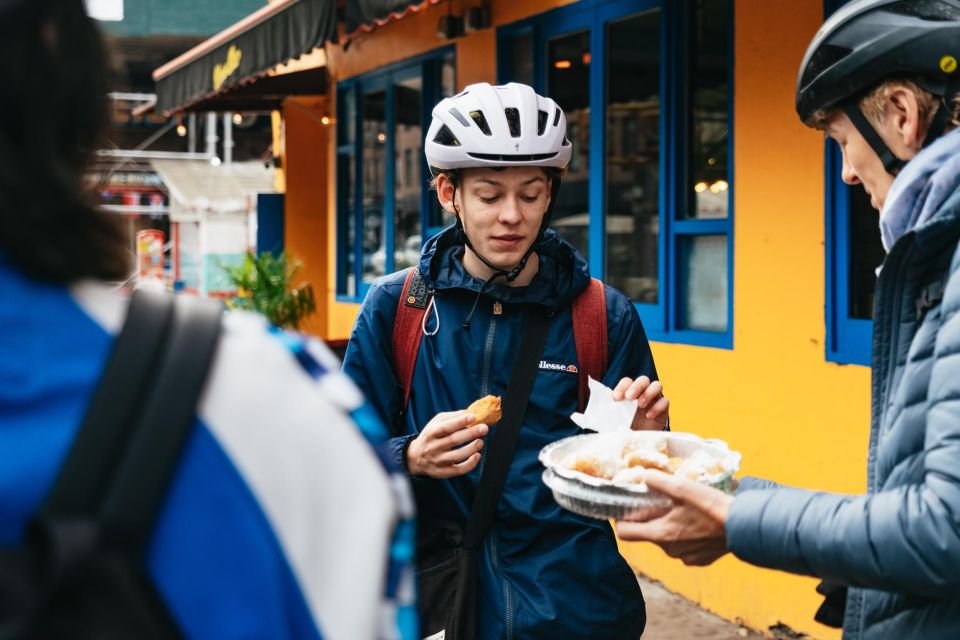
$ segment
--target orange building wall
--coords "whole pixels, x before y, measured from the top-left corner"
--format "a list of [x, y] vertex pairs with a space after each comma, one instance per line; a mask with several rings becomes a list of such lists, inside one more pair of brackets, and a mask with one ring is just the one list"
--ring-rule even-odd
[[285, 222], [284, 237], [285, 251], [303, 262], [300, 279], [313, 285], [317, 303], [317, 312], [304, 323], [303, 330], [323, 337], [326, 333], [330, 306], [326, 302], [326, 293], [332, 236], [328, 236], [328, 212], [336, 210], [328, 206], [327, 162], [331, 129], [320, 124], [320, 118], [326, 114], [326, 97], [300, 97], [286, 99], [283, 108], [281, 159], [285, 189]]
[[[652, 347], [671, 402], [674, 428], [724, 439], [743, 454], [743, 471], [791, 485], [843, 492], [864, 491], [869, 418], [869, 368], [837, 365], [825, 361], [824, 280], [824, 148], [822, 136], [801, 126], [792, 110], [795, 74], [807, 43], [822, 21], [822, 3], [805, 0], [735, 0], [734, 137], [734, 225], [733, 244], [734, 350], [657, 343]], [[728, 556], [710, 568], [687, 568], [650, 545], [624, 544], [622, 551], [634, 567], [718, 614], [762, 630], [779, 622], [820, 639], [838, 639], [840, 633], [814, 623], [812, 617], [820, 602], [814, 580], [756, 568]], [[445, 7], [434, 7], [356, 39], [347, 52], [329, 51], [330, 69], [336, 81], [450, 44], [437, 39], [434, 28]], [[495, 31], [490, 29], [457, 40], [457, 86], [495, 78]], [[334, 301], [334, 218], [333, 214], [326, 216], [328, 304], [326, 338], [348, 337], [359, 305]], [[508, 23], [562, 4], [554, 2], [493, 0], [494, 25]], [[335, 184], [332, 140], [326, 167], [329, 184]], [[327, 210], [335, 211], [333, 188], [327, 192]]]

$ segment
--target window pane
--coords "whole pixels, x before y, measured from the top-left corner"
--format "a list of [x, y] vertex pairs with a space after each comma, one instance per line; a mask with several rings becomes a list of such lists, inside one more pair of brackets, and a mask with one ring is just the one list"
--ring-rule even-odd
[[337, 144], [340, 145], [353, 144], [355, 140], [356, 116], [356, 92], [354, 86], [349, 89], [342, 91], [338, 94], [338, 101]]
[[605, 280], [638, 302], [655, 304], [658, 300], [659, 173], [660, 136], [659, 9], [612, 23], [607, 26], [606, 168], [605, 203], [606, 263]]
[[364, 94], [362, 122], [363, 144], [363, 202], [363, 227], [362, 231], [363, 257], [362, 279], [365, 284], [385, 274], [385, 234], [384, 215], [386, 144], [387, 133], [386, 129], [385, 110], [386, 98], [384, 90]]
[[861, 186], [845, 187], [849, 193], [849, 243], [849, 318], [873, 319], [873, 308], [876, 279], [876, 269], [883, 262], [885, 255], [880, 235], [877, 212], [870, 205], [869, 197]]
[[729, 36], [732, 27], [730, 17], [730, 0], [698, 0], [694, 26], [695, 32], [690, 39], [692, 67], [690, 71], [692, 111], [689, 167], [690, 181], [686, 192], [690, 198], [687, 204], [688, 216], [696, 218], [727, 218], [729, 201], [728, 138], [730, 117], [729, 108]]
[[533, 63], [532, 32], [529, 31], [515, 35], [511, 38], [510, 49], [510, 81], [526, 84], [531, 86], [534, 84], [533, 79]]
[[453, 96], [456, 92], [456, 79], [455, 60], [452, 53], [444, 57], [441, 68], [441, 81], [440, 85], [442, 94], [440, 98]]
[[338, 249], [338, 267], [340, 271], [340, 288], [339, 293], [352, 297], [357, 296], [356, 283], [355, 252], [356, 242], [356, 218], [354, 205], [355, 201], [354, 195], [356, 182], [354, 156], [350, 154], [339, 154], [337, 157], [339, 207], [340, 211], [339, 222], [342, 230], [340, 234], [341, 243]]
[[416, 77], [396, 83], [394, 87], [395, 121], [394, 139], [395, 155], [395, 180], [394, 197], [395, 205], [394, 252], [395, 270], [403, 269], [418, 263], [421, 244], [420, 221], [420, 202], [421, 194], [420, 163], [412, 161], [415, 156], [418, 160], [422, 153], [422, 126], [421, 121], [422, 77]]
[[726, 331], [728, 311], [727, 238], [721, 234], [713, 236], [698, 236], [683, 238], [681, 251], [683, 276], [682, 324], [685, 328], [721, 332]]
[[567, 136], [573, 146], [573, 155], [567, 175], [563, 179], [562, 193], [554, 210], [551, 225], [586, 257], [588, 246], [589, 207], [588, 202], [589, 112], [589, 86], [590, 64], [589, 31], [583, 31], [547, 41], [547, 94], [563, 108], [567, 119]]

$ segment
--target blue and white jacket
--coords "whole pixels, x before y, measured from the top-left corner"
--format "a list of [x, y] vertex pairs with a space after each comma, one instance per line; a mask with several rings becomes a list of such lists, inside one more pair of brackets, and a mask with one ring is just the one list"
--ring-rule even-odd
[[[197, 420], [160, 513], [146, 559], [148, 575], [185, 636], [193, 638], [414, 638], [416, 624], [410, 566], [413, 533], [412, 506], [406, 481], [382, 452], [385, 431], [354, 385], [339, 372], [339, 362], [322, 345], [270, 329], [261, 316], [229, 312], [198, 411]], [[69, 288], [37, 283], [21, 274], [0, 256], [0, 546], [19, 543], [25, 524], [47, 493], [71, 445], [125, 314], [126, 300], [100, 284], [86, 283]]]

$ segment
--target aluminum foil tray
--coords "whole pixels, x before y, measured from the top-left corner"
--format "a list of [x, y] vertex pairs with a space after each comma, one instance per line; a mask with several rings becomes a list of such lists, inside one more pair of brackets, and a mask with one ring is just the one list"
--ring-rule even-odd
[[740, 454], [730, 450], [726, 443], [719, 440], [706, 440], [692, 434], [672, 432], [618, 432], [612, 433], [578, 435], [552, 443], [541, 450], [539, 458], [546, 468], [542, 480], [551, 490], [557, 503], [574, 513], [598, 519], [643, 519], [654, 517], [670, 508], [672, 502], [670, 498], [641, 484], [618, 484], [568, 469], [561, 464], [572, 454], [582, 451], [593, 451], [600, 447], [609, 447], [613, 450], [620, 450], [630, 440], [650, 438], [651, 442], [662, 439], [666, 441], [669, 455], [685, 458], [700, 450], [704, 450], [723, 464], [723, 471], [701, 479], [703, 483], [729, 493], [737, 486], [734, 476], [740, 465]]

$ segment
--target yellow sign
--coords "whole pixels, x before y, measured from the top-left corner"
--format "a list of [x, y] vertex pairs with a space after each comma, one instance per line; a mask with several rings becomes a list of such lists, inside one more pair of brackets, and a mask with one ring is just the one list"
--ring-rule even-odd
[[225, 62], [221, 64], [216, 64], [213, 70], [213, 89], [218, 90], [232, 73], [233, 74], [238, 68], [242, 57], [242, 51], [234, 45], [231, 45], [228, 50]]
[[954, 56], [950, 55], [946, 55], [941, 58], [940, 63], [940, 69], [946, 73], [952, 73], [956, 71], [958, 67], [958, 61]]

